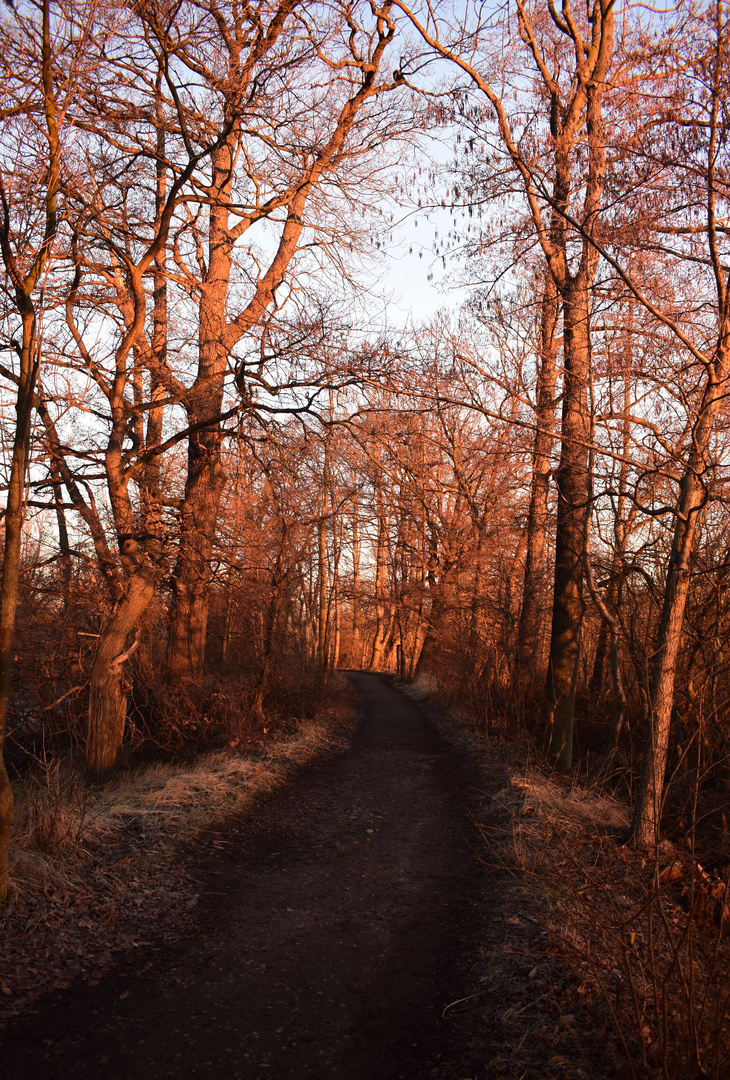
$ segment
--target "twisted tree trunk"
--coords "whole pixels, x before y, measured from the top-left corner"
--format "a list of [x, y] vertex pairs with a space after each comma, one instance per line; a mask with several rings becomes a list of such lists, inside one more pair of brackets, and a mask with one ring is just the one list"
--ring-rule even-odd
[[137, 646], [138, 638], [128, 647], [129, 636], [138, 629], [141, 618], [155, 596], [157, 588], [157, 575], [150, 561], [142, 557], [135, 572], [128, 580], [125, 593], [116, 606], [101, 635], [90, 679], [90, 692], [87, 747], [87, 767], [92, 775], [101, 776], [115, 767], [122, 744], [126, 722], [128, 686], [124, 676], [124, 663]]

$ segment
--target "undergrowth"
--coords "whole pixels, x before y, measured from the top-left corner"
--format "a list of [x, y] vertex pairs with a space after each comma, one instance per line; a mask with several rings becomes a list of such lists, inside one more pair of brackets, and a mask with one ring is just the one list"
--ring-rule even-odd
[[196, 840], [231, 817], [249, 813], [258, 799], [285, 783], [296, 770], [344, 742], [352, 713], [350, 686], [342, 676], [333, 678], [315, 716], [289, 717], [286, 724], [259, 731], [256, 740], [204, 753], [186, 761], [159, 761], [120, 771], [109, 785], [88, 785], [72, 761], [48, 752], [16, 784], [16, 810], [11, 857], [11, 900], [0, 909], [0, 1018], [21, 1015], [43, 992], [68, 985], [73, 977], [97, 978], [116, 954], [161, 934], [177, 934], [194, 901], [194, 882], [178, 857]]
[[[652, 854], [642, 853], [627, 845], [632, 808], [614, 771], [592, 780], [585, 770], [565, 778], [538, 767], [530, 738], [465, 708], [460, 700], [444, 702], [433, 686], [419, 685], [414, 693], [446, 709], [459, 731], [491, 761], [507, 771], [511, 782], [494, 797], [511, 825], [506, 836], [503, 821], [496, 830], [482, 825], [485, 863], [510, 874], [521, 904], [545, 929], [545, 971], [554, 970], [554, 978], [545, 977], [543, 989], [561, 1015], [560, 1027], [571, 1029], [586, 1077], [620, 1074], [635, 1080], [690, 1080], [701, 1077], [725, 1080], [730, 1076], [730, 874], [701, 866], [690, 828], [680, 844], [664, 840]], [[590, 1062], [599, 1054], [601, 1071], [595, 1073]], [[573, 973], [567, 980], [560, 973], [561, 965]]]
[[513, 779], [512, 788], [503, 798], [515, 800], [513, 841], [515, 862], [529, 884], [530, 899], [549, 935], [553, 950], [579, 973], [583, 1003], [594, 1007], [606, 1039], [618, 1038], [630, 1077], [659, 1077], [668, 1080], [704, 1076], [720, 1079], [730, 1074], [730, 1037], [728, 979], [730, 948], [725, 931], [728, 921], [727, 884], [706, 874], [689, 852], [664, 841], [650, 858], [624, 845], [628, 820], [627, 807], [598, 788], [588, 789], [540, 774], [535, 768]]

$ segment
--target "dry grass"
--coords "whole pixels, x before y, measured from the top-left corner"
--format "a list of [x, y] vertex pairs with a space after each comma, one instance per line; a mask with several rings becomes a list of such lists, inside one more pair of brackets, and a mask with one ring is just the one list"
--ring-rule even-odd
[[729, 971], [730, 949], [723, 928], [727, 884], [712, 881], [693, 861], [690, 854], [665, 841], [652, 859], [624, 846], [622, 839], [629, 822], [629, 808], [597, 787], [593, 789], [542, 774], [533, 766], [512, 774], [511, 784], [496, 797], [512, 818], [511, 850], [504, 855], [523, 879], [522, 898], [544, 927], [553, 957], [568, 964], [576, 977], [560, 1005], [563, 1009], [594, 1042], [623, 1055], [625, 1075], [676, 1080], [708, 1076], [719, 1080], [730, 1075]]
[[96, 980], [118, 953], [155, 941], [175, 939], [182, 931], [195, 898], [195, 882], [180, 856], [197, 838], [231, 818], [251, 813], [257, 801], [285, 783], [299, 768], [344, 744], [351, 714], [349, 688], [343, 679], [318, 718], [300, 721], [293, 734], [262, 744], [255, 752], [217, 751], [183, 766], [168, 764], [148, 766], [130, 774], [123, 774], [107, 787], [89, 788], [78, 782], [72, 771], [53, 761], [19, 789], [11, 867], [11, 900], [0, 912], [0, 1019], [26, 1013], [39, 994], [67, 986], [77, 976]]
[[596, 790], [587, 790], [575, 784], [568, 789], [552, 780], [533, 771], [529, 776], [514, 776], [511, 787], [522, 792], [521, 807], [521, 817], [535, 815], [552, 821], [554, 826], [560, 822], [601, 826], [616, 829], [628, 828], [630, 817], [627, 807], [617, 800]]
[[247, 811], [257, 799], [279, 787], [295, 769], [303, 766], [322, 753], [339, 745], [336, 733], [324, 720], [302, 722], [294, 736], [270, 744], [264, 753], [253, 756], [226, 751], [210, 753], [189, 766], [160, 765], [148, 768], [135, 776], [127, 777], [98, 795], [96, 827], [103, 830], [116, 827], [130, 817], [151, 818], [160, 815], [183, 836], [189, 838], [224, 817]]
[[[706, 873], [696, 862], [692, 851], [664, 841], [651, 858], [625, 845], [632, 809], [603, 786], [544, 772], [537, 764], [527, 739], [519, 745], [502, 730], [488, 736], [483, 720], [452, 703], [446, 707], [459, 741], [472, 747], [492, 774], [501, 769], [504, 785], [486, 795], [489, 805], [478, 824], [485, 839], [483, 857], [512, 908], [499, 943], [485, 928], [486, 956], [474, 960], [485, 971], [482, 980], [500, 996], [500, 1011], [482, 998], [483, 1026], [496, 1025], [503, 1033], [505, 1051], [492, 1059], [483, 1076], [493, 1080], [541, 1080], [554, 1077], [683, 1080], [702, 1076], [725, 1080], [730, 1072], [730, 882]], [[444, 703], [421, 686], [413, 696], [444, 708]]]

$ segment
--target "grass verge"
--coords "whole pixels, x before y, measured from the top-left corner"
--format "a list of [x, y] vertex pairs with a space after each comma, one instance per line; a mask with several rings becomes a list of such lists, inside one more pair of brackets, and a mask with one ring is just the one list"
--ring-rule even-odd
[[12, 852], [10, 902], [0, 909], [0, 1023], [31, 1013], [35, 1002], [46, 993], [62, 991], [80, 976], [93, 985], [120, 954], [157, 947], [182, 937], [193, 916], [197, 898], [194, 878], [181, 855], [207, 832], [231, 818], [251, 814], [257, 801], [287, 782], [296, 772], [322, 756], [346, 745], [353, 711], [348, 681], [338, 676], [329, 689], [325, 706], [315, 718], [301, 721], [292, 734], [262, 743], [255, 752], [229, 750], [207, 754], [186, 765], [158, 764], [120, 775], [106, 787], [88, 787], [58, 761], [49, 762], [19, 789]]
[[[664, 841], [650, 857], [625, 845], [632, 808], [603, 785], [550, 773], [541, 768], [530, 746], [506, 737], [487, 737], [483, 727], [451, 708], [447, 728], [480, 759], [486, 775], [502, 777], [502, 785], [485, 790], [476, 825], [484, 841], [479, 857], [491, 871], [504, 917], [485, 911], [483, 936], [463, 999], [449, 1015], [461, 1041], [470, 1045], [474, 1067], [461, 1080], [582, 1080], [626, 1077], [635, 1080], [689, 1080], [699, 1076], [723, 1080], [730, 1075], [730, 886], [727, 879], [706, 872], [696, 861], [692, 848]], [[429, 687], [410, 688], [438, 723], [439, 701]]]

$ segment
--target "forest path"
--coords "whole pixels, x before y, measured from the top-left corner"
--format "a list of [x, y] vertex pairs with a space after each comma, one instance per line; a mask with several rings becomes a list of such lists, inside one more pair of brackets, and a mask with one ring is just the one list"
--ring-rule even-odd
[[481, 842], [467, 810], [470, 787], [481, 782], [470, 762], [442, 739], [418, 707], [381, 675], [353, 674], [363, 713], [348, 750], [305, 772], [246, 817], [212, 837], [203, 857], [196, 938], [141, 958], [137, 971], [128, 966], [91, 987], [78, 984], [36, 1019], [8, 1032], [1, 1058], [3, 1080], [93, 1078], [144, 1080], [219, 1077], [232, 1080], [423, 1080], [429, 1076], [460, 1077], [468, 1075], [441, 1017], [445, 1006], [467, 992], [464, 980], [484, 922], [486, 875], [473, 849]]

